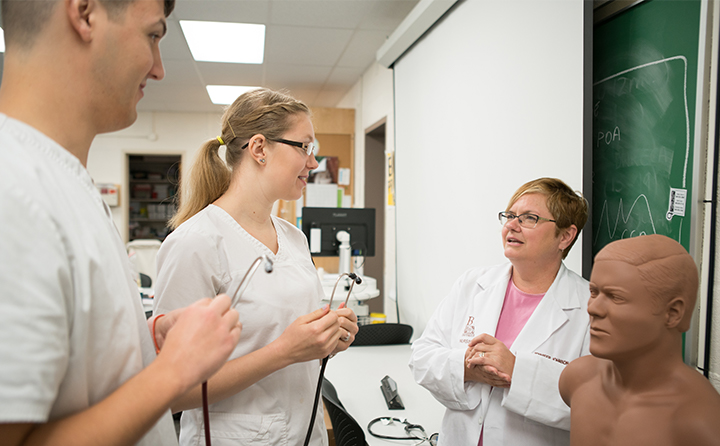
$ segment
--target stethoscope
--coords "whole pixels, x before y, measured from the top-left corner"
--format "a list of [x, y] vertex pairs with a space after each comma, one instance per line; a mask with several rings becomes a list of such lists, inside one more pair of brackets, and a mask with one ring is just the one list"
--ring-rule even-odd
[[[256, 259], [241, 280], [232, 295], [231, 302], [231, 309], [237, 304], [242, 294], [246, 290], [250, 280], [258, 269], [260, 263], [264, 261], [264, 269], [267, 274], [273, 272], [273, 263], [265, 254]], [[319, 376], [310, 422], [304, 444], [306, 446], [309, 444], [319, 402], [321, 387], [325, 369], [330, 356], [326, 356], [323, 360]], [[209, 415], [207, 389], [207, 380], [202, 385], [202, 398], [205, 439], [206, 446], [211, 446], [211, 439], [209, 423]], [[348, 277], [351, 281], [345, 301], [345, 307], [346, 307], [355, 284], [362, 284], [362, 279], [354, 273], [343, 273], [338, 278], [333, 289], [330, 300], [329, 308], [332, 308], [332, 304], [337, 287], [343, 277]]]
[[[308, 446], [315, 420], [318, 407], [324, 373], [328, 361], [331, 355], [329, 355], [323, 358], [318, 380], [310, 421], [304, 443], [304, 446]], [[330, 300], [329, 307], [331, 310], [335, 292], [339, 283], [342, 278], [347, 276], [351, 281], [345, 301], [345, 307], [346, 307], [355, 284], [362, 284], [362, 279], [354, 273], [343, 273], [338, 278], [333, 289]]]
[[[258, 268], [260, 263], [264, 261], [264, 271], [269, 274], [273, 271], [273, 263], [265, 254], [255, 259], [255, 260], [245, 274], [236, 288], [232, 295], [230, 308], [234, 308], [244, 291], [246, 290], [250, 280], [253, 276]], [[207, 381], [202, 383], [202, 399], [203, 415], [205, 438], [205, 442], [206, 446], [211, 446], [211, 438], [209, 424], [209, 415], [207, 389]]]
[[[420, 440], [420, 443], [417, 443], [416, 446], [424, 444], [426, 442], [433, 446], [437, 444], [437, 434], [430, 435], [429, 437], [422, 425], [410, 423], [406, 420], [392, 417], [380, 417], [372, 420], [368, 425], [367, 429], [370, 434], [377, 438], [393, 440]], [[407, 435], [403, 437], [395, 436], [383, 435], [373, 432], [372, 427], [376, 423], [381, 421], [385, 423], [390, 423], [397, 422], [402, 424]], [[413, 434], [413, 430], [417, 432], [417, 434]]]

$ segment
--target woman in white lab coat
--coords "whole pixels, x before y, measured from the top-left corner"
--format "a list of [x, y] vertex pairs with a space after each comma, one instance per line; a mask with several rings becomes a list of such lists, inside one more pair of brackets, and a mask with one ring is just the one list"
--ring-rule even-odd
[[[347, 349], [357, 332], [356, 317], [352, 311], [344, 308], [334, 311], [319, 307], [324, 294], [303, 233], [290, 223], [271, 214], [276, 200], [296, 200], [301, 197], [310, 171], [318, 166], [314, 153], [314, 133], [309, 110], [303, 103], [283, 94], [265, 89], [259, 89], [241, 95], [226, 111], [222, 119], [222, 134], [206, 143], [200, 151], [187, 180], [183, 179], [180, 209], [171, 224], [179, 227], [165, 239], [158, 253], [158, 276], [155, 288], [154, 313], [166, 313], [206, 296], [233, 292], [256, 258], [264, 254], [274, 262], [272, 274], [257, 271], [236, 306], [243, 328], [241, 339], [227, 364], [208, 382], [210, 428], [213, 445], [302, 445], [309, 426], [320, 365], [319, 358]], [[180, 445], [201, 444], [203, 436], [203, 416], [199, 409], [186, 410], [200, 405], [200, 390], [196, 389], [172, 407], [182, 411]], [[327, 445], [327, 436], [321, 403], [316, 413], [310, 445]], [[225, 146], [224, 161], [219, 152], [221, 146]]]
[[541, 178], [521, 186], [511, 199], [506, 210], [500, 213], [504, 253], [510, 263], [493, 267], [471, 269], [462, 275], [436, 310], [421, 337], [413, 343], [410, 365], [416, 381], [427, 389], [447, 408], [439, 437], [439, 444], [448, 446], [569, 445], [570, 412], [558, 393], [558, 379], [565, 365], [577, 357], [589, 354], [588, 282], [565, 267], [562, 261], [570, 250], [587, 219], [587, 201], [558, 179]]

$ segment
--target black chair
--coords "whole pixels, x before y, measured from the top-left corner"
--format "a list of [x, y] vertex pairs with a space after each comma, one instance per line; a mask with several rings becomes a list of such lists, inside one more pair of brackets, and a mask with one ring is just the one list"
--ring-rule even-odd
[[397, 323], [380, 323], [376, 324], [360, 325], [359, 330], [352, 345], [353, 346], [385, 345], [404, 344], [408, 344], [413, 333], [413, 328], [409, 325]]
[[140, 286], [146, 288], [148, 288], [152, 286], [152, 281], [151, 277], [143, 273], [139, 273], [140, 281]]
[[363, 430], [353, 417], [348, 413], [338, 398], [336, 390], [330, 381], [323, 377], [322, 390], [322, 396], [324, 404], [328, 412], [331, 422], [335, 439], [336, 446], [367, 446]]

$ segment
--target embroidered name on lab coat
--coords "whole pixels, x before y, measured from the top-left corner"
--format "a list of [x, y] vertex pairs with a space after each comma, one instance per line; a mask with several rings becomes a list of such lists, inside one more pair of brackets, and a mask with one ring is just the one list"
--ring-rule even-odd
[[475, 336], [475, 331], [473, 323], [474, 323], [474, 316], [469, 316], [468, 321], [466, 325], [459, 341], [460, 343], [464, 343], [466, 344], [470, 342]]
[[550, 355], [540, 353], [538, 352], [534, 352], [535, 354], [546, 358], [555, 361], [564, 365], [567, 365], [569, 362], [565, 360], [549, 356]]

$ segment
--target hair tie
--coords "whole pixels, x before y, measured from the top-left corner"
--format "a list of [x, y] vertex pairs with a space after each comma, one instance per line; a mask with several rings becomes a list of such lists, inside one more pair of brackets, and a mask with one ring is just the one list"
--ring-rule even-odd
[[216, 137], [216, 138], [220, 143], [221, 145], [225, 145], [225, 143], [221, 137], [219, 136]]

